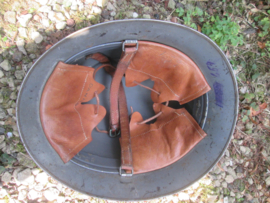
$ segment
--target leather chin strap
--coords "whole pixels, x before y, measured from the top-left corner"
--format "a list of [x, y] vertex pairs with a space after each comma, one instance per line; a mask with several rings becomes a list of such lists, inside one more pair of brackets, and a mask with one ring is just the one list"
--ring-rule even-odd
[[131, 61], [136, 53], [138, 48], [137, 45], [137, 41], [133, 40], [128, 40], [123, 43], [123, 53], [121, 58], [118, 64], [111, 83], [110, 92], [110, 131], [109, 133], [111, 137], [116, 137], [120, 132], [121, 136], [120, 140], [121, 148], [121, 161], [120, 174], [124, 174], [121, 170], [125, 170], [126, 174], [132, 174], [133, 172], [132, 156], [130, 136], [129, 121], [129, 117], [127, 105], [126, 98], [123, 86], [121, 81]]

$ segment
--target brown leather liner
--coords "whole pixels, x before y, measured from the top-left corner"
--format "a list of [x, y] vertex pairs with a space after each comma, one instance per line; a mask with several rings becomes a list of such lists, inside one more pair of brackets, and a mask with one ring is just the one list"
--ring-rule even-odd
[[93, 73], [95, 69], [88, 67], [76, 65], [69, 65], [62, 62], [59, 62], [47, 82], [43, 91], [40, 104], [40, 116], [43, 129], [48, 140], [64, 162], [67, 162], [87, 145], [92, 141], [91, 132], [105, 116], [106, 112], [105, 107], [99, 106], [98, 114], [95, 115], [96, 105], [90, 104], [81, 104], [82, 102], [86, 102], [90, 100], [94, 97], [95, 92], [100, 93], [106, 88], [101, 84], [96, 82], [93, 78]]
[[129, 87], [136, 86], [135, 81], [140, 83], [148, 79], [155, 81], [153, 89], [161, 93], [159, 95], [153, 92], [151, 93], [151, 97], [155, 104], [173, 100], [179, 101], [181, 105], [195, 99], [209, 91], [211, 89], [197, 65], [186, 55], [179, 51], [171, 47], [157, 43], [145, 41], [139, 41], [139, 48], [126, 72], [126, 86]]
[[207, 135], [200, 127], [190, 114], [184, 109], [173, 109], [164, 105], [155, 103], [153, 106], [156, 113], [162, 111], [162, 113], [153, 124], [143, 124], [139, 125], [138, 122], [144, 120], [139, 112], [133, 112], [130, 123], [131, 140], [133, 164], [135, 174], [143, 173], [159, 169], [167, 166], [177, 161], [186, 154], [199, 142]]

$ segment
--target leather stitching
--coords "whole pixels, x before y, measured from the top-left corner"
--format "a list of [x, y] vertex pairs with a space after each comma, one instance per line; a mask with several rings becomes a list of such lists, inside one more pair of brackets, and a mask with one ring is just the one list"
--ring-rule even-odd
[[178, 116], [170, 120], [156, 129], [153, 129], [138, 135], [130, 137], [132, 138], [130, 139], [137, 137], [148, 133], [154, 131], [159, 130], [172, 121], [176, 119], [182, 115], [183, 114], [185, 113], [180, 113], [182, 114], [177, 114]]
[[89, 73], [86, 75], [86, 76], [81, 92], [80, 96], [78, 100], [74, 105], [74, 110], [78, 113], [80, 120], [81, 125], [85, 139], [73, 148], [66, 156], [66, 157], [71, 153], [80, 145], [86, 140], [88, 139], [86, 136], [85, 130], [84, 130], [81, 116], [79, 112], [77, 110], [75, 106], [77, 102], [78, 103], [80, 101], [85, 85], [86, 84]]
[[175, 96], [180, 97], [180, 96], [175, 93], [168, 85], [165, 81], [158, 77], [152, 75], [143, 71], [137, 70], [129, 67], [128, 69], [129, 69], [140, 72], [147, 75], [151, 76], [160, 80], [165, 84], [168, 88]]
[[[184, 114], [184, 115], [189, 121], [199, 134], [202, 138], [205, 136], [202, 135], [201, 134], [198, 130], [194, 125], [192, 121]], [[175, 114], [180, 115], [176, 112], [173, 113], [177, 113]]]

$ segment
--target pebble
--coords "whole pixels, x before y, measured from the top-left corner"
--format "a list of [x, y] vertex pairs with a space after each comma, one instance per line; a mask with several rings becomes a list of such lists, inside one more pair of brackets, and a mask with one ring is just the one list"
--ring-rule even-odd
[[179, 193], [178, 194], [178, 199], [183, 201], [188, 200], [189, 200], [189, 195], [187, 193], [181, 192]]
[[40, 173], [40, 169], [36, 168], [35, 168], [31, 170], [32, 174], [36, 176], [37, 175]]
[[17, 174], [17, 181], [21, 184], [26, 185], [30, 185], [34, 183], [34, 176], [31, 175], [31, 170], [28, 168], [22, 171]]
[[[5, 136], [4, 135], [0, 135], [0, 143], [1, 143], [5, 140]], [[4, 134], [4, 132], [3, 132], [0, 134]]]
[[9, 172], [5, 172], [1, 178], [2, 183], [3, 182], [7, 182], [6, 183], [10, 182], [12, 176]]
[[132, 11], [129, 11], [125, 12], [126, 17], [128, 18], [132, 18], [133, 16], [133, 12]]
[[101, 14], [101, 16], [105, 19], [109, 19], [110, 15], [108, 10], [103, 10]]
[[35, 177], [36, 182], [40, 183], [44, 185], [48, 182], [48, 175], [44, 172], [37, 174], [36, 179]]
[[3, 71], [1, 69], [0, 71], [0, 77], [1, 79], [4, 75]]
[[17, 154], [17, 158], [20, 164], [23, 166], [30, 168], [34, 168], [36, 166], [32, 159], [28, 156], [20, 152]]
[[52, 12], [52, 10], [51, 6], [48, 6], [46, 5], [41, 7], [37, 10], [40, 12], [49, 13], [51, 10]]
[[35, 31], [36, 32], [32, 32], [31, 37], [35, 42], [36, 43], [38, 44], [42, 42], [43, 41], [43, 37], [40, 33]]
[[0, 64], [1, 69], [2, 68], [6, 71], [7, 71], [11, 70], [11, 66], [8, 60], [6, 59], [1, 63]]
[[47, 18], [43, 18], [41, 21], [42, 25], [47, 28], [50, 27], [50, 23], [48, 19]]
[[[13, 137], [13, 133], [11, 132], [7, 132], [7, 138], [9, 138]], [[12, 86], [13, 86], [13, 85], [12, 84]]]
[[61, 9], [63, 13], [64, 11], [64, 14], [68, 20], [69, 19], [71, 18], [69, 14], [66, 10], [64, 6], [62, 4]]
[[21, 190], [19, 191], [18, 200], [21, 200], [22, 201], [26, 199], [27, 195], [27, 191], [25, 190]]
[[63, 5], [66, 7], [70, 7], [72, 4], [72, 0], [63, 0]]
[[65, 28], [67, 23], [65, 22], [57, 22], [56, 25], [56, 29], [61, 30]]
[[110, 16], [114, 17], [116, 14], [115, 10], [114, 12], [113, 10], [110, 14]]
[[7, 194], [8, 195], [7, 191], [5, 190], [7, 189], [1, 188], [0, 191], [0, 198], [4, 198]]
[[102, 0], [96, 0], [97, 6], [102, 7], [103, 7], [106, 1]]
[[96, 6], [92, 6], [91, 13], [100, 14], [101, 14], [102, 11], [101, 8], [100, 8]]
[[253, 183], [253, 182], [252, 178], [248, 178], [248, 182], [251, 186]]
[[133, 18], [138, 18], [139, 15], [137, 14], [139, 13], [133, 12]]
[[35, 0], [42, 5], [46, 5], [48, 2], [48, 0]]
[[38, 198], [42, 197], [42, 193], [34, 190], [32, 190], [34, 189], [30, 190], [28, 194], [28, 198], [31, 200], [34, 200]]
[[231, 175], [227, 175], [225, 179], [227, 183], [232, 183], [234, 180], [233, 176]]
[[76, 1], [72, 1], [72, 5], [71, 5], [70, 9], [76, 11], [77, 9], [77, 5]]
[[270, 175], [265, 181], [267, 186], [269, 186], [270, 184]]
[[18, 20], [21, 25], [21, 26], [26, 27], [27, 27], [28, 24], [32, 17], [32, 14], [28, 14], [24, 15], [20, 15], [22, 16], [18, 17]]
[[44, 197], [49, 201], [53, 201], [53, 200], [57, 199], [58, 196], [60, 192], [56, 189], [54, 188], [50, 188], [44, 192], [43, 193]]
[[113, 11], [111, 10], [116, 10], [112, 3], [108, 2], [107, 7], [108, 10]]
[[61, 11], [62, 9], [60, 5], [58, 4], [54, 4], [53, 6], [53, 10], [56, 11]]
[[151, 19], [151, 16], [148, 14], [143, 14], [143, 18], [147, 19]]
[[22, 58], [23, 54], [23, 53], [19, 51], [15, 51], [12, 57], [13, 61], [18, 62], [20, 62]]
[[176, 4], [174, 0], [169, 0], [168, 4], [168, 8], [172, 10], [176, 8], [175, 7]]
[[8, 23], [15, 24], [16, 24], [16, 13], [13, 11], [9, 11], [5, 12], [4, 16], [4, 20], [8, 22]]
[[28, 38], [27, 33], [27, 29], [25, 28], [18, 28], [19, 34], [20, 36], [24, 38]]

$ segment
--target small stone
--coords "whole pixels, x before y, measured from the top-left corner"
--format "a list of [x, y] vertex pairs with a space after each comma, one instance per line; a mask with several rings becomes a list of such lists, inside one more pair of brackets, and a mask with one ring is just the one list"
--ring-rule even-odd
[[251, 186], [253, 183], [253, 182], [252, 178], [248, 178], [248, 182]]
[[[0, 135], [0, 143], [1, 143], [5, 140], [5, 136], [4, 135]], [[3, 131], [3, 133], [4, 133], [4, 132]]]
[[267, 186], [269, 186], [270, 184], [270, 175], [265, 181]]
[[63, 13], [64, 11], [64, 14], [68, 20], [69, 19], [71, 18], [69, 14], [66, 10], [64, 6], [62, 5], [61, 9]]
[[1, 177], [2, 182], [6, 182], [6, 183], [10, 182], [12, 176], [9, 172], [5, 172], [2, 177], [2, 179]]
[[232, 190], [230, 193], [230, 196], [234, 197], [235, 195], [235, 194]]
[[25, 47], [28, 53], [36, 53], [38, 49], [37, 44], [35, 43], [27, 43]]
[[101, 16], [105, 19], [109, 19], [109, 17], [110, 15], [108, 10], [103, 10], [101, 14]]
[[19, 34], [20, 36], [24, 38], [28, 38], [27, 33], [27, 29], [25, 28], [18, 28]]
[[22, 171], [17, 174], [17, 181], [22, 184], [25, 185], [30, 185], [34, 183], [34, 176], [31, 175], [31, 171], [30, 169], [26, 169]]
[[1, 63], [0, 64], [1, 69], [2, 68], [6, 71], [7, 71], [11, 70], [11, 66], [8, 60], [6, 59]]
[[177, 3], [176, 6], [176, 8], [180, 8], [178, 9], [183, 8], [184, 10], [185, 7], [183, 3]]
[[107, 9], [111, 11], [116, 9], [115, 8], [112, 4], [113, 3], [108, 2], [107, 7]]
[[54, 4], [53, 6], [53, 10], [56, 11], [61, 11], [62, 9], [60, 5], [58, 4]]
[[139, 15], [137, 14], [139, 13], [133, 12], [133, 18], [138, 18]]
[[13, 137], [13, 136], [12, 132], [7, 132], [7, 138], [9, 138]]
[[0, 149], [2, 149], [6, 147], [6, 142], [2, 142], [1, 144], [0, 142]]
[[21, 26], [26, 27], [27, 27], [28, 24], [32, 17], [32, 14], [25, 14], [27, 15], [23, 15], [19, 17], [18, 16], [18, 20], [21, 25]]
[[[5, 129], [2, 127], [0, 127], [0, 134], [4, 134], [5, 133]], [[1, 143], [1, 142], [0, 141], [0, 143]]]
[[232, 183], [234, 180], [233, 176], [231, 175], [227, 175], [225, 179], [227, 183]]
[[223, 202], [224, 203], [229, 203], [229, 201], [228, 197], [224, 197]]
[[48, 19], [47, 18], [43, 18], [41, 21], [42, 25], [47, 28], [50, 27], [50, 23]]
[[24, 47], [25, 44], [23, 39], [19, 38], [18, 40], [17, 38], [16, 44], [19, 51], [20, 51], [25, 55], [27, 55], [27, 53]]
[[4, 75], [3, 71], [1, 69], [0, 71], [0, 77], [1, 79]]
[[56, 29], [61, 30], [65, 28], [66, 26], [66, 22], [57, 22], [56, 25]]
[[72, 1], [72, 4], [70, 8], [72, 10], [77, 11], [77, 5], [76, 1]]
[[48, 176], [45, 172], [41, 172], [43, 173], [39, 173], [36, 177], [36, 179], [35, 177], [36, 182], [38, 182], [44, 185], [47, 183], [48, 183]]
[[42, 5], [46, 5], [48, 2], [48, 0], [35, 0]]
[[36, 176], [36, 175], [40, 173], [40, 169], [36, 168], [35, 168], [31, 170], [32, 174]]
[[103, 13], [102, 12], [101, 8], [100, 8], [96, 6], [92, 6], [91, 13], [99, 14]]
[[143, 18], [147, 19], [151, 19], [151, 16], [148, 14], [143, 14]]
[[222, 186], [223, 188], [227, 188], [227, 182], [223, 181], [225, 182], [222, 182]]
[[27, 191], [25, 190], [21, 190], [19, 191], [18, 200], [21, 200], [22, 201], [26, 199], [27, 195]]
[[65, 17], [62, 13], [58, 12], [57, 13], [56, 11], [55, 16], [56, 21], [65, 21], [66, 18]]
[[43, 36], [38, 32], [32, 32], [31, 37], [35, 42], [36, 43], [38, 44], [42, 42], [43, 40]]
[[129, 11], [125, 12], [126, 17], [128, 18], [132, 18], [133, 16], [133, 12], [132, 11]]
[[28, 198], [31, 200], [34, 200], [38, 198], [42, 197], [42, 193], [40, 192], [38, 192], [32, 189], [33, 190], [30, 190], [28, 194]]
[[114, 12], [113, 10], [110, 14], [110, 16], [114, 17], [116, 14], [115, 10]]
[[208, 195], [207, 202], [208, 203], [214, 203], [218, 196], [216, 195]]
[[178, 199], [182, 201], [187, 200], [189, 200], [189, 195], [187, 193], [181, 192], [179, 193], [178, 194]]
[[13, 11], [9, 11], [5, 12], [4, 16], [4, 20], [12, 24], [16, 24], [16, 13]]
[[68, 19], [66, 23], [67, 23], [67, 26], [72, 27], [76, 26], [75, 25], [75, 21], [72, 19]]
[[5, 196], [9, 194], [7, 193], [6, 189], [2, 188], [0, 190], [0, 197], [1, 199], [5, 197]]
[[72, 0], [63, 0], [63, 5], [66, 7], [70, 7], [72, 4]]
[[34, 188], [36, 191], [42, 191], [44, 187], [44, 185], [40, 183], [39, 183], [35, 185]]
[[18, 51], [15, 51], [12, 57], [13, 61], [18, 62], [20, 62], [22, 58], [22, 52]]
[[85, 4], [93, 4], [95, 1], [96, 0], [85, 0]]
[[52, 10], [51, 7], [52, 6], [48, 6], [46, 5], [41, 7], [37, 10], [40, 12], [48, 13]]
[[20, 152], [19, 152], [17, 156], [17, 158], [20, 164], [23, 166], [30, 168], [34, 168], [36, 166], [32, 159], [28, 156]]
[[174, 0], [169, 0], [168, 4], [168, 8], [172, 10], [176, 8], [175, 7], [176, 4]]
[[57, 199], [58, 196], [60, 192], [56, 189], [54, 188], [50, 188], [43, 193], [43, 194], [45, 198], [49, 201], [53, 201], [53, 200]]
[[243, 33], [248, 34], [254, 34], [258, 31], [254, 28], [248, 28], [244, 30], [243, 29]]
[[102, 7], [106, 4], [107, 0], [96, 0], [97, 6]]

